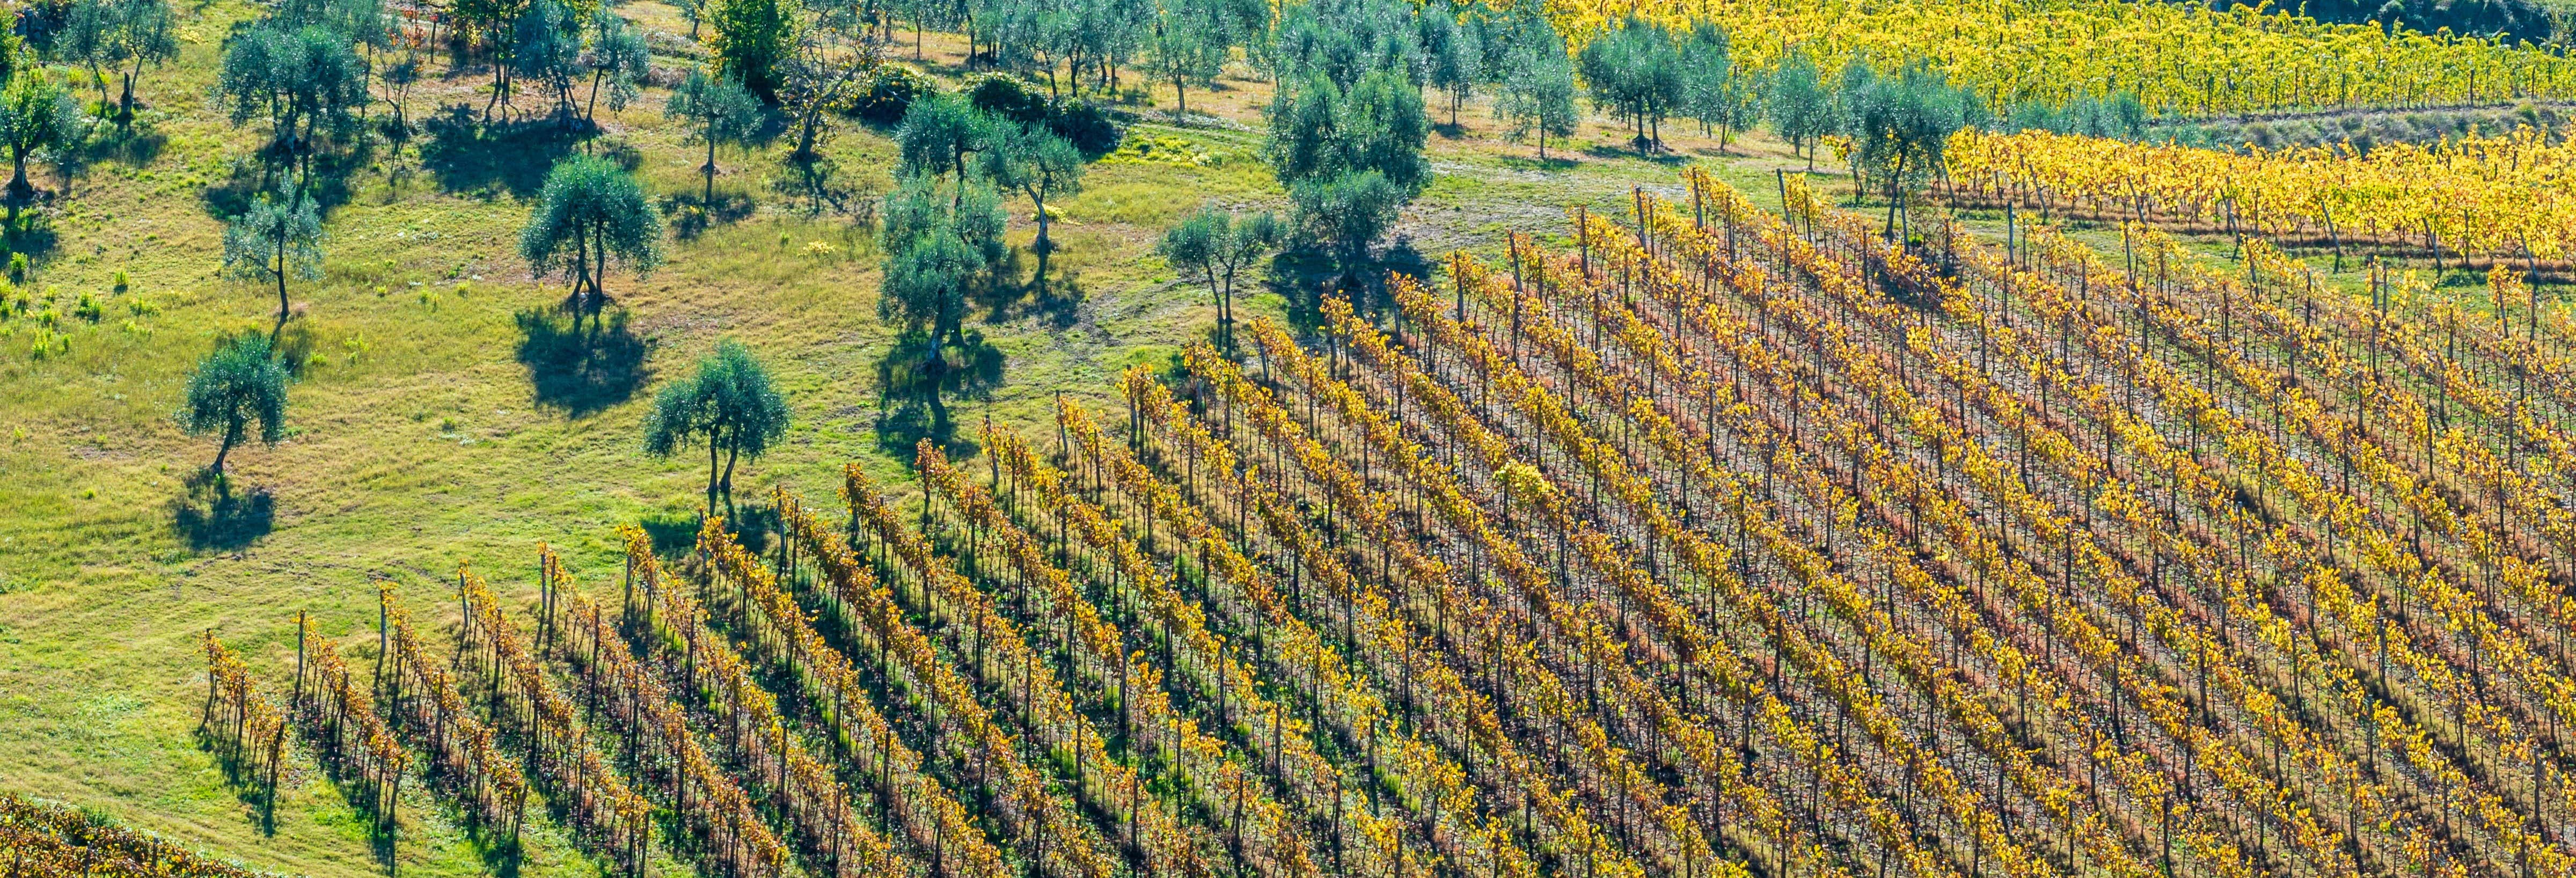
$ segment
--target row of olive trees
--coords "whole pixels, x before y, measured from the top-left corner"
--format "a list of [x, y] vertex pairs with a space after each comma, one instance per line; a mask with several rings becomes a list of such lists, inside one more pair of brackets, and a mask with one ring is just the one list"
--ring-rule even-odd
[[[719, 498], [731, 508], [733, 472], [738, 461], [755, 461], [782, 438], [791, 421], [790, 411], [760, 363], [739, 344], [726, 339], [701, 363], [693, 376], [665, 385], [644, 422], [644, 451], [663, 459], [702, 445], [708, 453], [707, 508], [714, 508]], [[252, 439], [272, 445], [286, 437], [288, 369], [275, 358], [269, 337], [249, 332], [226, 339], [191, 374], [175, 420], [188, 435], [214, 435], [220, 444], [208, 472], [221, 479], [231, 450]]]
[[[603, 276], [612, 262], [648, 272], [661, 260], [661, 222], [631, 174], [612, 161], [579, 155], [558, 163], [551, 171], [521, 233], [520, 250], [538, 277], [561, 273], [571, 281], [576, 307], [594, 314], [606, 298]], [[709, 504], [721, 493], [730, 502], [730, 475], [736, 458], [757, 459], [785, 429], [788, 413], [760, 366], [739, 346], [726, 341], [693, 378], [664, 387], [647, 422], [646, 451], [664, 457], [696, 444], [706, 444], [710, 452]], [[225, 341], [194, 372], [178, 421], [192, 435], [215, 433], [221, 442], [212, 469], [219, 475], [230, 449], [251, 437], [273, 444], [284, 435], [287, 371], [272, 355], [270, 339], [252, 333]], [[721, 477], [714, 467], [719, 451], [725, 456]]]
[[[384, 84], [396, 131], [403, 128], [401, 94], [420, 72], [414, 59], [378, 64], [400, 24], [378, 0], [286, 0], [227, 40], [216, 94], [236, 125], [266, 122], [266, 155], [279, 169], [275, 191], [258, 192], [226, 225], [224, 263], [227, 275], [275, 287], [281, 329], [291, 313], [287, 282], [321, 276], [325, 224], [310, 184], [316, 161], [366, 135], [362, 123], [376, 84]], [[831, 120], [825, 115], [875, 63], [873, 50], [852, 43], [828, 11], [810, 14], [775, 0], [725, 0], [710, 7], [716, 27], [713, 63], [675, 88], [664, 107], [706, 151], [704, 200], [711, 201], [717, 147], [752, 143], [782, 110], [798, 132], [797, 156], [811, 159]], [[485, 118], [530, 91], [568, 128], [594, 128], [598, 105], [620, 110], [640, 94], [650, 61], [641, 33], [605, 7], [581, 16], [559, 0], [465, 0], [446, 19], [490, 53], [492, 82]], [[662, 261], [663, 219], [629, 170], [607, 159], [583, 155], [563, 160], [550, 170], [521, 231], [519, 251], [536, 277], [565, 277], [573, 310], [596, 320], [609, 301], [605, 276], [613, 266], [647, 274]], [[646, 451], [660, 457], [700, 444], [710, 452], [708, 501], [729, 500], [733, 461], [758, 458], [788, 424], [786, 408], [748, 352], [726, 341], [692, 378], [664, 387], [647, 422]], [[284, 437], [289, 367], [276, 356], [273, 335], [246, 334], [224, 340], [197, 366], [176, 420], [191, 435], [214, 434], [220, 443], [211, 470], [220, 477], [231, 450], [246, 441], [277, 442]], [[151, 24], [135, 7], [167, 0], [78, 0], [82, 5], [60, 41], [62, 60], [118, 69], [129, 89], [119, 115], [131, 116], [131, 81], [142, 65], [167, 56], [103, 23], [116, 15]], [[22, 61], [13, 71], [8, 101], [61, 105], [59, 80]], [[22, 82], [52, 89], [43, 101], [22, 98]], [[6, 139], [10, 120], [0, 115], [0, 139]]]
[[[604, 275], [613, 262], [643, 273], [661, 261], [661, 219], [630, 172], [608, 159], [574, 155], [552, 168], [521, 232], [520, 251], [538, 277], [561, 274], [569, 280], [576, 310], [594, 315], [607, 300]], [[731, 503], [730, 478], [736, 459], [757, 459], [782, 434], [788, 422], [787, 409], [758, 363], [740, 346], [725, 341], [692, 378], [663, 388], [647, 421], [645, 449], [661, 458], [695, 445], [706, 445], [710, 455], [708, 499], [711, 508], [720, 494]], [[231, 448], [254, 437], [272, 445], [285, 435], [287, 369], [274, 356], [270, 337], [246, 333], [223, 342], [195, 370], [177, 420], [190, 435], [216, 434], [220, 442], [211, 470], [220, 477]], [[261, 235], [247, 229], [269, 228], [268, 240], [287, 242], [288, 255], [275, 258], [289, 264], [318, 265], [319, 253], [307, 242], [318, 237], [318, 221], [306, 200], [298, 210], [262, 200], [227, 240], [228, 251]]]
[[[269, 137], [260, 154], [270, 163], [259, 192], [226, 223], [221, 258], [224, 275], [274, 288], [278, 301], [277, 330], [282, 330], [291, 313], [287, 281], [321, 274], [323, 230], [319, 207], [308, 191], [315, 158], [355, 131], [375, 73], [363, 53], [391, 45], [392, 19], [379, 0], [287, 0], [236, 32], [225, 44], [214, 95], [235, 127], [265, 119]], [[209, 469], [221, 485], [230, 451], [247, 440], [273, 444], [285, 438], [290, 369], [277, 355], [272, 334], [245, 333], [223, 339], [195, 368], [174, 419], [187, 435], [216, 435], [219, 449]], [[51, 35], [57, 59], [88, 65], [94, 77], [101, 66], [132, 63], [131, 35], [117, 36], [109, 25], [168, 29], [169, 22], [138, 6], [145, 0], [80, 0], [97, 9], [72, 13], [67, 27]], [[121, 121], [132, 118], [131, 76], [117, 113]]]
[[1144, 73], [1150, 82], [1172, 85], [1179, 111], [1187, 112], [1189, 88], [1209, 86], [1238, 48], [1257, 60], [1265, 56], [1272, 20], [1270, 4], [1256, 0], [864, 0], [858, 12], [879, 29], [880, 39], [894, 43], [897, 24], [909, 24], [914, 33], [917, 56], [921, 31], [956, 31], [968, 37], [970, 55], [981, 63], [991, 63], [1044, 84], [1052, 99], [1075, 100], [1115, 90], [1122, 69]]
[[[1919, 61], [1884, 70], [1864, 58], [1844, 59], [1835, 82], [1827, 84], [1814, 58], [1795, 48], [1767, 71], [1733, 63], [1726, 32], [1704, 22], [1685, 33], [1632, 17], [1584, 46], [1575, 64], [1596, 107], [1626, 121], [1640, 150], [1656, 146], [1663, 119], [1679, 114], [1718, 130], [1722, 146], [1730, 132], [1764, 124], [1812, 161], [1822, 139], [1838, 134], [1859, 191], [1882, 192], [1888, 204], [1888, 229], [1894, 232], [1908, 192], [1939, 172], [1950, 135], [1966, 127], [2071, 131], [2101, 137], [2136, 138], [2150, 135], [2147, 113], [2135, 97], [2124, 93], [2054, 105], [2027, 102], [1999, 113], [1972, 91], [1951, 85], [1943, 74]], [[1518, 98], [1506, 89], [1497, 105], [1514, 106]]]

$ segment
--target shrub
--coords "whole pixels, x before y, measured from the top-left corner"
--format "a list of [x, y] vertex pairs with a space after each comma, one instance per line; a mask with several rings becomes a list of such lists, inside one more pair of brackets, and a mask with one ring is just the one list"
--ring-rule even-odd
[[130, 281], [127, 271], [123, 269], [117, 269], [112, 276], [112, 291], [117, 294], [122, 294], [130, 290]]
[[104, 309], [95, 293], [83, 290], [73, 311], [75, 316], [92, 323], [99, 322], [104, 316]]
[[1087, 156], [1096, 157], [1117, 149], [1124, 134], [1105, 112], [1088, 102], [1076, 101], [1059, 106], [1048, 120], [1048, 126]]
[[25, 253], [12, 253], [8, 262], [7, 271], [10, 282], [16, 285], [24, 285], [30, 269], [30, 264]]
[[918, 70], [899, 64], [882, 64], [871, 74], [861, 95], [853, 102], [855, 115], [872, 124], [893, 125], [900, 121], [913, 102], [936, 91], [936, 84]]
[[1045, 120], [1049, 114], [1048, 98], [1027, 81], [1005, 73], [986, 73], [970, 77], [965, 91], [971, 105], [988, 114], [1010, 119], [1025, 124]]

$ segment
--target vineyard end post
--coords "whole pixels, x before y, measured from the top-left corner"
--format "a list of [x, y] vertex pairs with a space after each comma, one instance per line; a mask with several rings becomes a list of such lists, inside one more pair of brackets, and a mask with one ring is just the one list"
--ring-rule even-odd
[[1581, 260], [1581, 267], [1584, 277], [1589, 278], [1588, 208], [1584, 205], [1576, 204], [1578, 237]]
[[203, 733], [212, 720], [214, 707], [217, 699], [218, 685], [216, 654], [214, 647], [215, 641], [212, 634], [212, 628], [206, 628], [202, 637], [207, 646], [208, 659], [207, 674], [208, 693], [201, 715], [199, 730]]
[[1778, 187], [1781, 203], [1781, 207], [1784, 220], [1788, 218], [1790, 211], [1790, 203], [1787, 195], [1785, 183], [1785, 169], [1775, 169], [1775, 182]]
[[379, 642], [374, 664], [373, 686], [380, 691], [383, 683], [383, 673], [384, 657], [387, 647], [387, 629], [389, 608], [388, 593], [380, 591], [379, 610]]

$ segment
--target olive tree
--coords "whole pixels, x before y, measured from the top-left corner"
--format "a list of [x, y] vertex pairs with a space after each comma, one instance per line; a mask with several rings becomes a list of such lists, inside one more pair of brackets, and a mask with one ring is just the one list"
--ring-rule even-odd
[[1969, 98], [1950, 86], [1941, 74], [1917, 63], [1892, 76], [1876, 78], [1846, 99], [1846, 134], [1853, 144], [1855, 166], [1865, 169], [1871, 179], [1884, 187], [1889, 202], [1885, 233], [1893, 235], [1909, 188], [1931, 178], [1945, 162], [1946, 146], [1951, 136], [1967, 122]]
[[368, 100], [366, 65], [347, 36], [320, 24], [291, 29], [270, 21], [241, 32], [226, 43], [216, 94], [228, 107], [231, 122], [236, 126], [265, 115], [272, 125], [272, 141], [291, 159], [305, 158], [323, 133], [344, 130], [354, 123], [356, 110]]
[[1048, 257], [1054, 246], [1049, 236], [1050, 221], [1046, 200], [1080, 193], [1085, 166], [1081, 153], [1069, 141], [1042, 125], [1023, 125], [1004, 122], [995, 124], [985, 150], [979, 154], [986, 176], [995, 186], [1018, 190], [1033, 201], [1037, 230], [1033, 248], [1038, 257], [1038, 277], [1044, 277]]
[[1572, 136], [1580, 119], [1573, 68], [1560, 42], [1550, 41], [1515, 47], [1507, 57], [1504, 74], [1494, 104], [1494, 114], [1510, 123], [1509, 135], [1516, 139], [1536, 134], [1539, 161], [1545, 162], [1547, 138], [1551, 134], [1561, 138]]
[[1238, 274], [1278, 247], [1282, 228], [1274, 215], [1264, 212], [1247, 217], [1231, 214], [1211, 206], [1204, 206], [1166, 232], [1156, 248], [1178, 274], [1197, 275], [1209, 290], [1217, 310], [1217, 334], [1220, 347], [1231, 348], [1235, 282]]
[[35, 194], [27, 174], [28, 159], [38, 151], [67, 144], [77, 130], [76, 111], [64, 86], [54, 74], [38, 65], [22, 62], [9, 78], [5, 88], [0, 88], [0, 147], [6, 147], [14, 168], [5, 193], [10, 221], [14, 221], [20, 208]]
[[103, 104], [107, 78], [101, 70], [113, 71], [121, 81], [121, 91], [115, 115], [120, 124], [130, 123], [134, 106], [134, 88], [145, 67], [159, 65], [177, 57], [179, 45], [172, 10], [167, 0], [76, 0], [69, 12], [63, 29], [56, 37], [56, 51], [65, 60], [84, 64], [99, 85]]
[[818, 15], [800, 29], [792, 52], [780, 60], [777, 70], [779, 82], [777, 97], [793, 128], [796, 147], [789, 156], [794, 161], [810, 164], [822, 158], [818, 147], [833, 126], [836, 116], [848, 110], [881, 64], [881, 49], [876, 43], [850, 31], [857, 24], [837, 15]]
[[641, 93], [640, 86], [649, 72], [649, 49], [641, 31], [633, 27], [622, 17], [603, 7], [593, 11], [590, 26], [590, 46], [587, 62], [593, 76], [583, 112], [584, 123], [595, 127], [595, 113], [604, 84], [611, 111], [621, 110]]
[[1680, 56], [1672, 34], [1661, 25], [1632, 16], [1622, 21], [1618, 27], [1584, 45], [1575, 62], [1597, 108], [1612, 111], [1629, 122], [1633, 130], [1633, 142], [1642, 153], [1658, 146], [1660, 121], [1681, 105], [1684, 93]]
[[109, 63], [106, 58], [108, 34], [114, 24], [110, 17], [115, 13], [106, 0], [75, 0], [61, 14], [62, 20], [52, 34], [46, 54], [56, 61], [68, 65], [78, 65], [88, 72], [86, 80], [98, 90], [100, 106], [104, 107], [109, 100], [106, 89], [108, 80], [102, 69]]
[[[1848, 137], [1859, 128], [1858, 113], [1874, 90], [1879, 77], [1877, 72], [1866, 58], [1856, 57], [1846, 60], [1842, 67], [1829, 104], [1829, 116], [1833, 130]], [[1866, 175], [1868, 169], [1859, 161], [1859, 149], [1844, 147], [1842, 158], [1850, 166], [1853, 180], [1853, 205], [1858, 206], [1863, 194], [1871, 184]]]
[[661, 220], [632, 175], [618, 164], [599, 157], [573, 156], [558, 163], [551, 170], [520, 236], [519, 250], [535, 275], [542, 278], [560, 271], [571, 281], [576, 312], [597, 316], [608, 299], [604, 291], [604, 274], [613, 260], [646, 274], [660, 263]]
[[1418, 31], [1420, 35], [1424, 81], [1447, 98], [1451, 126], [1455, 128], [1460, 109], [1483, 74], [1480, 67], [1484, 53], [1479, 41], [1482, 35], [1479, 29], [1460, 25], [1458, 8], [1448, 0], [1435, 0], [1423, 6]]
[[230, 449], [254, 436], [265, 444], [274, 444], [284, 438], [287, 374], [283, 366], [272, 358], [270, 340], [253, 332], [220, 343], [215, 351], [202, 360], [188, 382], [185, 401], [173, 416], [184, 432], [190, 436], [218, 435], [219, 451], [209, 469], [221, 477]]
[[963, 175], [971, 166], [967, 155], [985, 147], [994, 121], [958, 96], [940, 94], [915, 101], [907, 108], [895, 132], [901, 166], [900, 173], [907, 175]]
[[519, 69], [513, 57], [518, 46], [517, 34], [519, 18], [529, 9], [530, 0], [454, 0], [446, 5], [446, 15], [459, 33], [476, 33], [480, 41], [491, 50], [492, 91], [482, 114], [488, 123], [495, 107], [508, 107], [515, 92], [513, 74]]
[[407, 120], [408, 96], [422, 78], [422, 68], [416, 52], [406, 52], [405, 57], [388, 64], [377, 74], [376, 79], [383, 91], [382, 99], [393, 109], [394, 117], [390, 131], [397, 145], [410, 137], [411, 127]]
[[695, 41], [699, 39], [701, 29], [708, 10], [708, 0], [677, 0], [674, 4], [675, 10], [682, 19], [690, 24], [689, 39]]
[[274, 284], [278, 296], [280, 323], [289, 317], [287, 282], [290, 275], [307, 280], [320, 278], [323, 258], [321, 221], [314, 200], [298, 195], [283, 203], [262, 192], [244, 212], [226, 224], [222, 262], [226, 274], [241, 280]]
[[1283, 85], [1318, 73], [1346, 89], [1371, 73], [1392, 72], [1416, 87], [1423, 83], [1417, 15], [1413, 4], [1402, 0], [1314, 0], [1304, 3], [1282, 4], [1264, 60]]
[[667, 458], [693, 446], [705, 446], [708, 456], [706, 507], [712, 513], [721, 494], [727, 509], [733, 508], [732, 477], [738, 460], [755, 461], [783, 437], [791, 422], [791, 412], [762, 365], [740, 343], [720, 340], [714, 352], [699, 362], [695, 375], [663, 387], [645, 423], [644, 451], [655, 458]]
[[1684, 93], [1683, 107], [1689, 116], [1699, 122], [1704, 136], [1714, 127], [1724, 149], [1735, 132], [1759, 122], [1761, 100], [1767, 91], [1758, 72], [1732, 58], [1730, 37], [1712, 22], [1697, 22], [1689, 36], [1683, 40], [1679, 53], [1680, 73]]
[[908, 175], [896, 191], [886, 196], [877, 243], [883, 257], [878, 317], [902, 334], [903, 367], [918, 374], [937, 435], [946, 435], [950, 418], [941, 396], [951, 379], [946, 349], [964, 342], [963, 326], [971, 292], [989, 281], [992, 269], [1008, 255], [1002, 236], [1006, 221], [997, 193], [985, 182], [970, 176], [948, 186], [956, 190], [943, 196], [939, 179], [925, 175]]
[[712, 0], [711, 6], [702, 12], [715, 30], [712, 40], [713, 60], [718, 74], [738, 83], [763, 100], [775, 98], [780, 82], [780, 69], [795, 49], [797, 25], [793, 0]]
[[1269, 110], [1270, 135], [1262, 150], [1296, 205], [1299, 223], [1310, 234], [1329, 245], [1347, 271], [1368, 259], [1371, 245], [1395, 219], [1400, 209], [1427, 185], [1432, 172], [1422, 153], [1429, 129], [1419, 91], [1399, 72], [1376, 70], [1345, 87], [1320, 72], [1280, 85]]
[[1791, 143], [1793, 150], [1804, 151], [1812, 171], [1816, 140], [1832, 130], [1831, 101], [1815, 65], [1803, 50], [1792, 50], [1773, 72], [1765, 102], [1766, 115], [1775, 134]]
[[706, 145], [706, 159], [701, 169], [706, 180], [701, 205], [712, 208], [712, 185], [716, 170], [716, 151], [719, 145], [748, 145], [759, 133], [765, 119], [765, 109], [756, 96], [732, 79], [694, 71], [674, 90], [666, 105], [666, 114], [690, 124], [689, 140]]
[[516, 78], [531, 82], [550, 103], [557, 121], [569, 126], [577, 116], [575, 96], [580, 76], [587, 71], [583, 58], [584, 21], [569, 7], [555, 0], [535, 0], [516, 20], [512, 34], [514, 46], [510, 54]]
[[1208, 86], [1221, 71], [1233, 47], [1233, 34], [1217, 0], [1162, 0], [1144, 39], [1144, 59], [1148, 72], [1174, 86], [1177, 116], [1187, 115], [1186, 90], [1191, 83]]

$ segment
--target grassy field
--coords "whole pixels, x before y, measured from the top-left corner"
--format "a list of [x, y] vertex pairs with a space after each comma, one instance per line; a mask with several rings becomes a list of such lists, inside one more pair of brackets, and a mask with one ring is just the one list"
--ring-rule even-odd
[[[596, 583], [610, 577], [616, 524], [687, 521], [699, 502], [702, 472], [690, 458], [657, 462], [640, 453], [639, 420], [654, 388], [725, 338], [741, 341], [772, 366], [797, 420], [784, 446], [746, 469], [745, 498], [777, 485], [825, 498], [850, 459], [898, 479], [876, 368], [890, 334], [875, 317], [876, 259], [865, 222], [825, 208], [776, 147], [720, 155], [717, 222], [670, 242], [667, 263], [649, 277], [611, 276], [622, 321], [579, 369], [563, 361], [569, 325], [549, 311], [564, 289], [531, 281], [514, 239], [547, 160], [581, 149], [632, 155], [667, 211], [695, 200], [699, 154], [662, 115], [658, 89], [606, 122], [608, 134], [583, 145], [522, 126], [477, 127], [486, 75], [438, 62], [408, 104], [425, 131], [406, 145], [375, 144], [349, 168], [328, 222], [327, 278], [294, 284], [285, 340], [310, 357], [292, 391], [288, 440], [235, 451], [228, 492], [197, 478], [215, 451], [171, 422], [189, 368], [223, 334], [272, 328], [276, 301], [267, 288], [219, 279], [220, 206], [256, 182], [261, 131], [229, 127], [209, 98], [223, 34], [253, 9], [222, 0], [184, 9], [184, 58], [145, 77], [146, 111], [130, 135], [103, 131], [59, 173], [44, 169], [46, 234], [10, 242], [37, 257], [19, 297], [28, 309], [0, 326], [0, 604], [0, 789], [85, 806], [257, 868], [316, 875], [481, 873], [484, 853], [426, 796], [407, 792], [399, 845], [371, 851], [364, 826], [308, 760], [294, 760], [271, 825], [231, 787], [193, 735], [203, 683], [198, 634], [214, 630], [274, 682], [288, 678], [296, 612], [311, 613], [322, 631], [354, 635], [372, 626], [375, 583], [395, 583], [424, 621], [443, 626], [455, 613], [441, 598], [458, 564], [473, 564], [509, 596], [528, 597], [538, 543], [552, 543]], [[959, 420], [1033, 424], [1058, 392], [1110, 405], [1113, 376], [1130, 364], [1164, 362], [1211, 326], [1213, 308], [1150, 254], [1160, 229], [1200, 203], [1278, 208], [1282, 194], [1256, 155], [1265, 85], [1229, 78], [1221, 91], [1190, 95], [1190, 125], [1139, 102], [1127, 137], [1208, 153], [1207, 165], [1115, 157], [1092, 167], [1085, 194], [1067, 201], [1049, 276], [978, 310], [972, 323], [1008, 360], [990, 398], [958, 404]], [[1438, 179], [1402, 222], [1397, 245], [1432, 259], [1453, 248], [1495, 249], [1506, 230], [1560, 232], [1565, 206], [1580, 201], [1617, 209], [1631, 185], [1669, 186], [1680, 162], [1716, 161], [1747, 190], [1767, 194], [1772, 169], [1804, 165], [1768, 140], [1719, 156], [1716, 141], [1679, 136], [1675, 153], [1649, 162], [1617, 149], [1618, 133], [1587, 126], [1557, 161], [1535, 163], [1528, 145], [1501, 143], [1480, 101], [1432, 140]], [[856, 206], [886, 189], [892, 149], [884, 134], [851, 124], [829, 143], [835, 195]], [[538, 821], [525, 875], [586, 874], [596, 868]], [[688, 46], [672, 8], [636, 2], [620, 9], [657, 32], [656, 52]], [[950, 78], [961, 46], [931, 34], [922, 66]], [[1276, 311], [1300, 292], [1291, 280], [1253, 299], [1250, 311]], [[1028, 204], [1013, 201], [1015, 243], [1028, 242]], [[102, 307], [96, 321], [71, 314], [86, 293]], [[349, 656], [370, 659], [373, 638], [351, 637]], [[656, 68], [685, 68], [693, 58], [657, 53]]]

